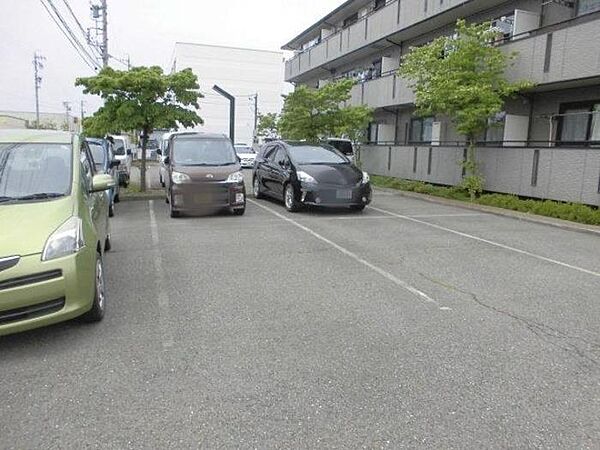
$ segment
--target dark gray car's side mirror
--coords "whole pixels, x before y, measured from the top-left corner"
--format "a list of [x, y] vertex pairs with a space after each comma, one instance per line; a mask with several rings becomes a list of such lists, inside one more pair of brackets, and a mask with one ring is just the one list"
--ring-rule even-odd
[[129, 148], [126, 152], [127, 155], [130, 156], [132, 155], [132, 152]]
[[159, 149], [157, 149], [156, 152], [158, 155], [162, 155], [162, 151]]
[[121, 163], [121, 161], [116, 159], [113, 159], [110, 163], [110, 168], [118, 167]]
[[170, 165], [170, 157], [168, 156], [167, 155], [164, 159], [164, 164], [168, 165], [169, 163]]

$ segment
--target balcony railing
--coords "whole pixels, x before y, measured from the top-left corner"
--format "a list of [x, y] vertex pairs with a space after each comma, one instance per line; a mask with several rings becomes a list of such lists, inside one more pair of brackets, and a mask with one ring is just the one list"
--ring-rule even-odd
[[352, 52], [423, 20], [467, 2], [469, 0], [446, 0], [425, 2], [421, 0], [393, 0], [384, 7], [370, 13], [351, 26], [341, 29], [324, 39], [319, 43], [297, 54], [291, 59], [286, 62], [285, 76], [287, 81], [331, 60]]
[[[575, 20], [533, 31], [515, 40], [508, 40], [500, 44], [501, 48], [508, 53], [518, 52], [518, 56], [512, 65], [507, 70], [506, 75], [511, 81], [528, 80], [538, 84], [554, 83], [589, 78], [600, 77], [600, 67], [596, 62], [600, 60], [600, 22], [600, 13], [588, 16], [586, 20]], [[360, 80], [352, 89], [349, 104], [354, 106], [364, 104], [374, 108], [380, 108], [414, 103], [414, 95], [406, 80], [397, 75], [397, 71], [393, 70], [367, 80]], [[552, 40], [548, 38], [550, 32], [553, 36]]]

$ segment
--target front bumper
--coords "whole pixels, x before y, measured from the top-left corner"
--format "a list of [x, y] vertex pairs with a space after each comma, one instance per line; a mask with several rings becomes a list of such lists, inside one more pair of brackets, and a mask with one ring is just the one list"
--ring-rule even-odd
[[214, 210], [226, 208], [240, 209], [245, 207], [246, 197], [244, 183], [212, 182], [192, 182], [190, 183], [173, 184], [171, 188], [171, 194], [172, 210], [179, 212], [200, 212], [208, 210]]
[[17, 265], [0, 273], [0, 336], [46, 326], [71, 319], [83, 314], [91, 309], [95, 291], [95, 250], [85, 247], [76, 254], [50, 261], [42, 262], [39, 254], [21, 258]]
[[299, 200], [302, 204], [327, 207], [347, 207], [367, 205], [372, 201], [372, 189], [370, 183], [346, 186], [319, 184], [301, 183], [301, 190]]

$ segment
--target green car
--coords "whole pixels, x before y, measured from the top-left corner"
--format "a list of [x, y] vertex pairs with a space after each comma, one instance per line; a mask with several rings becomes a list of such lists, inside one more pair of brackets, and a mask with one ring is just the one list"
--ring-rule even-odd
[[103, 255], [110, 247], [108, 210], [109, 202], [107, 190], [115, 185], [113, 178], [106, 174], [96, 174], [90, 151], [85, 141], [75, 134], [63, 132], [28, 130], [0, 130], [0, 336], [44, 326], [82, 316], [87, 321], [100, 321], [104, 315], [106, 299], [104, 284]]

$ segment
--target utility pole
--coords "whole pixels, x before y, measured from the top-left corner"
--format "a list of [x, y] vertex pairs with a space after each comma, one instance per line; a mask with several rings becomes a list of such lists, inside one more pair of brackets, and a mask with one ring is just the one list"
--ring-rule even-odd
[[66, 131], [71, 131], [70, 120], [71, 105], [70, 107], [71, 102], [67, 101], [64, 101], [63, 104], [63, 105], [65, 108], [66, 119], [67, 129]]
[[80, 105], [81, 118], [80, 125], [80, 132], [83, 132], [83, 124], [85, 111], [84, 108], [84, 100], [81, 100]]
[[109, 62], [108, 45], [108, 32], [107, 23], [108, 25], [107, 16], [107, 0], [101, 0], [102, 18], [102, 34], [103, 32], [102, 41], [102, 55], [103, 67], [107, 67]]
[[258, 94], [257, 92], [254, 96], [254, 135], [253, 139], [254, 143], [257, 143], [258, 141], [257, 129], [258, 125]]
[[41, 69], [44, 67], [43, 62], [46, 58], [36, 52], [35, 51], [33, 60], [34, 70], [35, 93], [36, 113], [36, 128], [40, 129], [40, 123], [39, 100], [39, 91], [41, 84], [42, 78], [40, 74]]
[[128, 71], [131, 70], [131, 65], [130, 56], [128, 53], [127, 58], [127, 65]]
[[[89, 44], [99, 50], [102, 59], [103, 67], [107, 67], [109, 62], [108, 39], [107, 0], [100, 0], [100, 5], [95, 1], [90, 5], [91, 15], [95, 25], [92, 29], [88, 29], [87, 35], [88, 35], [87, 39]], [[93, 37], [91, 32], [93, 29]]]

